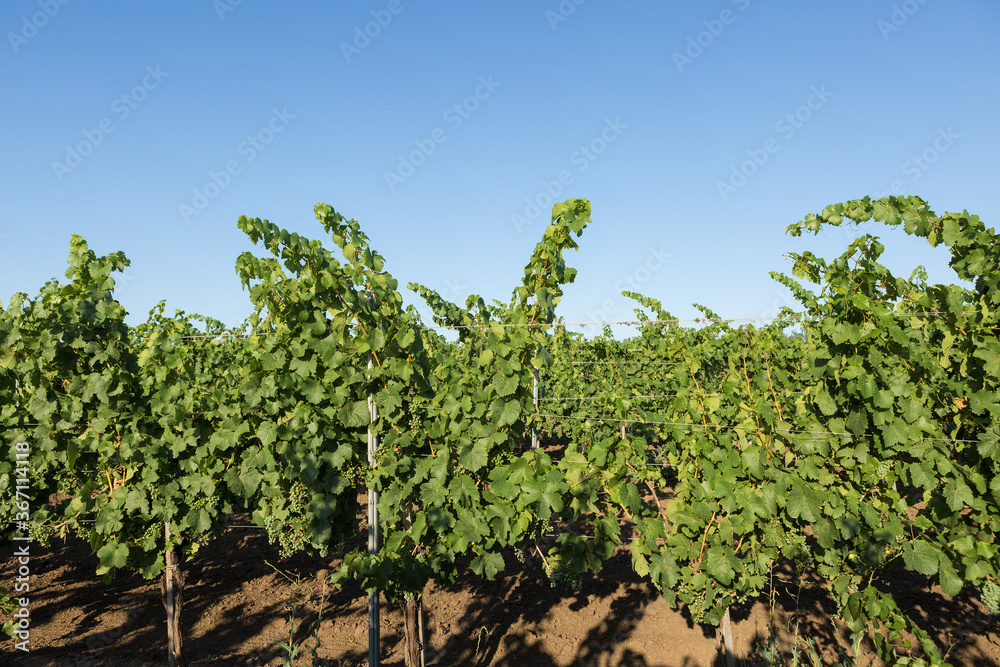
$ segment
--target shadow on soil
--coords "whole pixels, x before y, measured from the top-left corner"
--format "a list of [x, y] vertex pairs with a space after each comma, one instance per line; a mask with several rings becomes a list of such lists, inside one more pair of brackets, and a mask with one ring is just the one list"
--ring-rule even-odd
[[[439, 591], [460, 596], [460, 616], [429, 607], [426, 612], [430, 665], [548, 666], [558, 662], [589, 667], [696, 667], [696, 659], [678, 654], [668, 662], [654, 662], [630, 650], [615, 653], [632, 636], [657, 593], [633, 573], [628, 553], [619, 553], [605, 564], [600, 576], [586, 576], [582, 593], [552, 588], [537, 562], [520, 566], [511, 553], [505, 556], [509, 569], [492, 582], [461, 574], [459, 584]], [[288, 641], [288, 618], [295, 608], [297, 629], [291, 642], [301, 651], [295, 664], [312, 664], [304, 647], [315, 644], [314, 630], [320, 638], [319, 656], [334, 656], [330, 665], [367, 665], [367, 617], [364, 593], [355, 587], [323, 591], [318, 583], [338, 562], [299, 555], [283, 561], [261, 532], [236, 529], [201, 551], [185, 568], [186, 582], [182, 620], [185, 632], [185, 651], [190, 665], [280, 665], [282, 654], [275, 641]], [[32, 594], [32, 628], [49, 641], [26, 656], [0, 655], [0, 664], [34, 667], [42, 665], [164, 665], [165, 619], [158, 582], [148, 582], [135, 575], [121, 576], [107, 585], [95, 576], [96, 558], [82, 541], [73, 539], [35, 548], [33, 576], [51, 577]], [[892, 573], [891, 591], [900, 606], [946, 650], [951, 664], [978, 667], [996, 666], [1000, 650], [984, 653], [998, 641], [1000, 622], [985, 613], [969, 588], [952, 600], [927, 587], [926, 578], [901, 570]], [[776, 572], [773, 605], [767, 596], [732, 608], [733, 623], [738, 625], [764, 606], [783, 650], [772, 664], [789, 664], [794, 637], [809, 638], [819, 647], [825, 665], [837, 662], [837, 647], [848, 645], [847, 632], [830, 621], [837, 608], [813, 575], [798, 576], [787, 566]], [[537, 627], [560, 604], [575, 612], [587, 607], [587, 598], [614, 598], [608, 614], [577, 643], [575, 653], [555, 656], [545, 652], [543, 639], [526, 627]], [[382, 626], [383, 666], [401, 665], [401, 613], [385, 608]], [[738, 651], [743, 666], [767, 664], [752, 652], [767, 639], [758, 632]], [[10, 544], [0, 545], [0, 583], [14, 578]], [[715, 639], [715, 628], [700, 627], [703, 637]], [[689, 629], [695, 626], [687, 612], [682, 612]]]
[[[578, 611], [587, 604], [587, 597], [608, 597], [618, 591], [621, 583], [640, 583], [629, 567], [625, 572], [622, 564], [628, 566], [627, 557], [618, 556], [607, 562], [601, 579], [585, 577], [583, 591], [577, 593], [564, 589], [553, 589], [538, 564], [529, 562], [526, 567], [503, 573], [493, 582], [471, 578], [447, 590], [462, 590], [463, 596], [472, 600], [464, 617], [451, 623], [444, 621], [436, 623], [432, 611], [427, 614], [431, 624], [447, 631], [444, 648], [428, 656], [433, 664], [518, 666], [554, 664], [553, 657], [540, 648], [538, 636], [533, 632], [512, 633], [509, 626], [518, 625], [538, 626], [554, 607], [569, 598], [571, 611]], [[612, 652], [632, 634], [647, 605], [658, 596], [647, 589], [629, 588], [624, 596], [617, 598], [611, 605], [611, 613], [582, 639], [573, 658], [573, 665], [606, 665]], [[620, 664], [634, 666], [650, 666], [641, 655], [629, 655]], [[511, 556], [507, 563], [518, 564]]]
[[[748, 665], [793, 664], [792, 647], [799, 647], [799, 665], [807, 654], [807, 637], [824, 665], [855, 664], [851, 661], [843, 662], [844, 652], [851, 644], [850, 632], [842, 623], [833, 621], [838, 606], [822, 585], [822, 580], [810, 570], [798, 575], [790, 564], [786, 563], [775, 570], [773, 603], [768, 596], [731, 607], [733, 624], [746, 620], [754, 604], [767, 605], [772, 631], [776, 634], [779, 650], [773, 661], [764, 660], [756, 651], [767, 648], [768, 636], [758, 633], [750, 640], [755, 652], [742, 663]], [[890, 571], [884, 583], [875, 582], [879, 589], [892, 595], [900, 609], [929, 634], [950, 664], [965, 667], [997, 667], [997, 650], [988, 653], [975, 643], [982, 638], [1000, 648], [1000, 620], [987, 614], [970, 586], [954, 598], [945, 597], [938, 588], [930, 588], [928, 578], [899, 566]], [[882, 664], [875, 658], [873, 642], [866, 639], [861, 645], [861, 664]], [[923, 654], [915, 641], [908, 654], [920, 658]], [[900, 655], [907, 655], [900, 645]]]
[[[274, 641], [254, 646], [253, 640], [266, 626], [279, 627], [278, 641], [288, 641], [289, 615], [295, 613], [297, 628], [291, 643], [300, 648], [296, 663], [311, 664], [306, 647], [316, 643], [313, 633], [319, 620], [320, 656], [335, 655], [331, 665], [367, 665], [367, 617], [364, 593], [353, 587], [323, 592], [317, 583], [337, 562], [299, 555], [283, 561], [261, 532], [236, 529], [201, 550], [191, 562], [183, 565], [185, 584], [182, 624], [185, 634], [184, 649], [189, 665], [280, 665], [283, 652]], [[45, 647], [35, 643], [29, 655], [0, 654], [0, 664], [33, 667], [44, 665], [161, 665], [165, 663], [165, 615], [158, 582], [125, 573], [107, 584], [94, 574], [98, 560], [83, 541], [72, 538], [36, 548], [32, 563], [38, 587], [32, 598], [32, 627], [36, 636], [45, 636]], [[622, 583], [641, 583], [631, 570], [627, 553], [609, 560], [601, 578], [587, 576], [582, 593], [552, 588], [537, 562], [522, 566], [507, 553], [508, 570], [492, 583], [467, 575], [443, 593], [461, 595], [464, 612], [457, 619], [426, 610], [428, 637], [440, 650], [428, 650], [428, 665], [553, 665], [554, 657], [543, 651], [537, 635], [531, 630], [512, 632], [510, 626], [539, 624], [555, 606], [568, 601], [573, 612], [587, 605], [587, 597], [611, 597]], [[606, 666], [615, 648], [632, 634], [646, 607], [657, 595], [648, 586], [633, 586], [611, 604], [610, 613], [580, 641], [572, 664]], [[383, 666], [401, 665], [401, 614], [383, 602]], [[13, 578], [10, 544], [1, 546], [0, 580]], [[348, 647], [329, 625], [335, 619], [341, 633], [346, 624], [354, 626], [357, 648]], [[638, 667], [662, 667], [627, 651], [616, 664]], [[201, 628], [209, 621], [210, 631], [192, 632], [196, 624]], [[253, 596], [256, 604], [239, 604], [240, 599]]]
[[[98, 561], [86, 543], [74, 537], [33, 548], [32, 573], [37, 582], [31, 598], [33, 636], [45, 636], [47, 646], [33, 646], [29, 654], [11, 654], [12, 644], [4, 641], [0, 665], [36, 666], [47, 665], [117, 665], [126, 666], [166, 664], [165, 612], [158, 580], [148, 581], [136, 574], [123, 573], [108, 584], [95, 574]], [[315, 580], [315, 572], [330, 567], [323, 559], [299, 556], [280, 562], [278, 552], [259, 531], [234, 530], [203, 548], [191, 562], [181, 564], [185, 580], [182, 613], [185, 655], [190, 665], [263, 665], [274, 662], [282, 653], [273, 642], [245, 651], [262, 628], [283, 620], [286, 641], [291, 604], [297, 600], [295, 586], [281, 578], [267, 562]], [[332, 591], [327, 600], [327, 615], [349, 608], [361, 591]], [[0, 582], [13, 579], [9, 544], [0, 545]], [[211, 617], [212, 631], [192, 639], [192, 625]], [[307, 639], [312, 628], [311, 619], [300, 614], [298, 638]], [[253, 608], [238, 601], [251, 595], [256, 599]], [[57, 613], [62, 617], [58, 627], [51, 625]], [[220, 608], [221, 599], [230, 603]], [[266, 589], [274, 590], [270, 600]], [[64, 616], [71, 609], [69, 621]]]

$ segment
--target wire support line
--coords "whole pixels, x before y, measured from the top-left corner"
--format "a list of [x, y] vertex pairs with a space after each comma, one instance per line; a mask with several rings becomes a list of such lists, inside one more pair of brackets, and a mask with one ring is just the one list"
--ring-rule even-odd
[[[672, 398], [681, 396], [691, 398], [725, 396], [728, 394], [722, 393], [717, 393], [695, 394], [693, 393], [683, 394], [673, 393], [675, 394], [652, 395], [600, 396], [578, 397], [550, 397], [540, 398], [539, 401], [577, 401], [619, 399], [643, 399]], [[799, 395], [808, 394], [811, 392], [805, 391], [796, 391], [787, 393], [791, 395]]]
[[[573, 397], [553, 397], [539, 398], [539, 401], [576, 401], [599, 400], [607, 400], [611, 398], [618, 399], [645, 399], [668, 398], [682, 396], [682, 394], [666, 394], [662, 395], [638, 395], [620, 396], [616, 395], [612, 396]], [[683, 396], [695, 397], [702, 396], [706, 397], [719, 396], [723, 396], [726, 394], [718, 393], [711, 393], [698, 395], [691, 394]]]
[[582, 361], [558, 360], [552, 363], [556, 364], [583, 365], [653, 365], [670, 366], [679, 365], [685, 362], [669, 362], [647, 361], [624, 361], [620, 362], [614, 361]]
[[[584, 540], [594, 540], [597, 538], [595, 536], [583, 535], [575, 534], [580, 538]], [[633, 537], [628, 539], [629, 542], [644, 541], [647, 539], [644, 537]], [[542, 536], [551, 538], [554, 537], [558, 537], [558, 535], [554, 533], [549, 533]]]
[[[273, 334], [275, 332], [264, 332], [262, 333], [230, 333], [208, 334], [191, 335], [179, 337], [182, 340], [206, 339], [211, 338], [243, 338], [256, 336], [269, 335]], [[140, 339], [135, 339], [139, 342], [145, 342], [153, 339], [153, 336]], [[172, 337], [168, 336], [166, 337], [169, 339]]]
[[[816, 322], [821, 320], [804, 315], [789, 317], [766, 317], [758, 315], [726, 318], [711, 318], [707, 317], [695, 318], [630, 320], [539, 323], [504, 323], [496, 322], [468, 325], [418, 325], [414, 328], [430, 330], [480, 329], [495, 327], [508, 328], [524, 327], [529, 328], [555, 327], [622, 326], [639, 326], [661, 324], [675, 324], [690, 323], [701, 324], [735, 322], [787, 322], [791, 323]], [[244, 333], [224, 332], [216, 334], [202, 334], [182, 336], [178, 340], [214, 339], [223, 338], [245, 338], [276, 335], [276, 332], [258, 332]], [[952, 313], [945, 311], [928, 311], [923, 312], [892, 313], [892, 317], [926, 317], [942, 315], [974, 315], [981, 311], [965, 311], [958, 313]], [[143, 342], [154, 339], [152, 335], [138, 339], [133, 342]], [[823, 319], [838, 319], [832, 317]]]
[[[789, 429], [763, 429], [755, 427], [728, 425], [681, 423], [659, 421], [598, 417], [582, 417], [533, 413], [536, 417], [584, 421], [596, 421], [610, 423], [640, 424], [711, 429], [720, 430], [739, 430], [762, 433], [776, 433], [807, 434], [830, 437], [835, 436], [841, 436], [853, 438], [875, 438], [874, 434], [855, 434], [847, 432], [836, 432]], [[921, 438], [920, 440], [968, 443], [977, 444], [979, 440], [945, 438]]]
[[[552, 327], [581, 327], [602, 325], [639, 326], [652, 324], [711, 323], [740, 322], [788, 322], [792, 323], [811, 322], [816, 322], [822, 319], [838, 319], [833, 317], [823, 318], [813, 318], [804, 313], [800, 315], [779, 317], [768, 317], [757, 315], [723, 318], [702, 317], [698, 318], [652, 319], [612, 321], [592, 321], [541, 323], [501, 323], [497, 322], [481, 324], [465, 325], [420, 325], [420, 328], [437, 330], [442, 329], [471, 329], [495, 327], [525, 327], [529, 328]], [[925, 317], [941, 315], [971, 315], [981, 311], [964, 311], [960, 313], [953, 313], [946, 311], [890, 313], [894, 317]]]
[[598, 326], [640, 326], [654, 324], [677, 324], [689, 322], [696, 323], [711, 323], [737, 321], [780, 321], [801, 322], [799, 318], [786, 320], [782, 318], [767, 318], [760, 316], [725, 318], [710, 318], [629, 320], [615, 321], [594, 321], [539, 323], [492, 323], [469, 325], [438, 325], [434, 326], [422, 325], [421, 328], [437, 330], [462, 329], [476, 329], [496, 327], [506, 328], [515, 327], [535, 328], [550, 327], [556, 328]]

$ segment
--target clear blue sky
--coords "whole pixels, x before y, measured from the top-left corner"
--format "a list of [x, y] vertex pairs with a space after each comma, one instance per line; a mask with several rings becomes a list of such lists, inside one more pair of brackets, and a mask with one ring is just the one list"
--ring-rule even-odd
[[[784, 253], [812, 249], [831, 257], [845, 247], [849, 235], [835, 231], [823, 239], [787, 238], [784, 226], [833, 202], [890, 191], [923, 196], [937, 212], [968, 209], [996, 227], [1000, 139], [1000, 5], [991, 0], [860, 0], [768, 3], [758, 0], [620, 3], [607, 0], [310, 2], [6, 0], [0, 5], [0, 194], [0, 300], [20, 290], [34, 295], [47, 278], [63, 276], [70, 234], [82, 234], [99, 254], [123, 249], [133, 263], [117, 291], [134, 324], [157, 302], [238, 324], [251, 310], [234, 270], [235, 258], [250, 245], [234, 224], [241, 213], [264, 218], [307, 236], [322, 237], [311, 208], [321, 200], [360, 222], [400, 282], [417, 281], [461, 302], [470, 291], [507, 301], [550, 213], [535, 214], [530, 200], [549, 206], [547, 189], [592, 201], [594, 221], [569, 263], [581, 271], [560, 309], [567, 321], [631, 318], [629, 302], [617, 294], [631, 282], [680, 317], [695, 317], [694, 301], [731, 317], [772, 314], [787, 296], [767, 272], [789, 269]], [[952, 280], [943, 255], [899, 234], [885, 234], [891, 267], [900, 271], [925, 263], [933, 280]]]

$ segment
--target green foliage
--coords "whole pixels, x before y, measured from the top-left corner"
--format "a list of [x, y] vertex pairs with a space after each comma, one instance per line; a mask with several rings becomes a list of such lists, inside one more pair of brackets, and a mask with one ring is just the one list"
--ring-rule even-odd
[[0, 586], [0, 619], [4, 619], [0, 630], [10, 638], [16, 638], [15, 622], [12, 616], [17, 607], [17, 603], [15, 599], [11, 598], [7, 589]]
[[[128, 260], [120, 253], [98, 258], [79, 236], [72, 237], [66, 286], [50, 280], [35, 298], [15, 293], [0, 320], [0, 433], [4, 455], [0, 460], [0, 486], [14, 488], [15, 444], [26, 441], [30, 446], [30, 483], [25, 491], [30, 516], [17, 518], [28, 521], [34, 537], [44, 539], [53, 532], [82, 527], [83, 502], [72, 503], [69, 498], [80, 497], [99, 487], [98, 476], [121, 465], [120, 442], [129, 442], [130, 432], [120, 416], [131, 414], [132, 400], [137, 390], [135, 358], [130, 349], [124, 310], [112, 297], [114, 281], [110, 274], [128, 267]], [[14, 494], [4, 494], [0, 501], [0, 518], [6, 524], [17, 517]], [[57, 494], [70, 497], [53, 505], [48, 500]]]
[[[0, 484], [13, 487], [15, 443], [29, 442], [32, 483], [25, 517], [10, 495], [0, 498], [0, 519], [26, 521], [38, 539], [72, 530], [89, 540], [107, 577], [125, 566], [152, 578], [162, 570], [167, 548], [188, 556], [224, 528], [227, 514], [246, 510], [287, 555], [300, 549], [338, 553], [358, 530], [359, 494], [376, 488], [384, 548], [348, 552], [333, 582], [353, 579], [396, 600], [417, 598], [429, 579], [451, 584], [463, 562], [488, 579], [503, 570], [505, 549], [539, 554], [552, 582], [576, 586], [614, 552], [628, 529], [634, 568], [700, 623], [717, 624], [731, 603], [760, 595], [776, 563], [786, 560], [823, 578], [854, 638], [867, 635], [886, 664], [943, 664], [942, 652], [885, 591], [891, 567], [909, 568], [953, 596], [971, 584], [993, 610], [1000, 598], [1000, 525], [1000, 258], [998, 236], [969, 213], [936, 215], [917, 197], [837, 203], [788, 227], [791, 235], [874, 219], [946, 248], [957, 275], [972, 286], [930, 285], [919, 266], [908, 278], [894, 276], [880, 261], [884, 248], [877, 236], [863, 235], [832, 261], [805, 252], [793, 255], [792, 276], [772, 274], [803, 306], [764, 326], [732, 326], [701, 305], [704, 321], [682, 327], [657, 300], [630, 292], [642, 324], [632, 338], [617, 341], [608, 329], [590, 341], [559, 326], [555, 309], [576, 272], [565, 261], [592, 216], [586, 199], [559, 203], [508, 304], [471, 296], [460, 306], [417, 284], [409, 286], [429, 304], [436, 325], [458, 330], [450, 341], [404, 304], [396, 282], [358, 224], [321, 203], [314, 212], [335, 250], [260, 219], [240, 218], [239, 227], [264, 253], [240, 255], [236, 269], [256, 311], [245, 327], [231, 331], [212, 319], [154, 309], [146, 323], [130, 330], [113, 295], [113, 274], [129, 264], [121, 253], [98, 257], [73, 236], [67, 285], [52, 280], [33, 299], [19, 293], [0, 313]], [[533, 428], [547, 447], [532, 451], [526, 446]], [[368, 434], [378, 439], [374, 465], [368, 465]], [[543, 391], [537, 409], [532, 400], [536, 373]]]
[[[948, 247], [956, 273], [975, 288], [929, 284], [919, 266], [908, 279], [895, 277], [878, 261], [884, 246], [869, 234], [853, 242], [842, 256], [829, 262], [807, 252], [794, 256], [793, 275], [821, 286], [817, 294], [787, 276], [774, 274], [802, 303], [804, 315], [787, 312], [769, 326], [731, 328], [723, 323], [681, 328], [657, 300], [628, 293], [657, 320], [637, 310], [645, 324], [634, 338], [615, 342], [608, 332], [590, 342], [569, 334], [555, 335], [550, 348], [558, 362], [543, 373], [545, 429], [571, 441], [560, 466], [567, 478], [605, 480], [597, 497], [608, 513], [630, 517], [638, 537], [631, 546], [636, 570], [660, 587], [668, 601], [684, 601], [696, 621], [715, 624], [731, 602], [759, 594], [774, 563], [787, 558], [825, 578], [852, 632], [869, 632], [880, 657], [891, 664], [911, 664], [903, 633], [916, 637], [923, 655], [936, 665], [944, 660], [938, 648], [877, 585], [897, 563], [927, 577], [954, 596], [969, 582], [992, 594], [998, 566], [998, 410], [997, 235], [968, 213], [937, 216], [916, 198], [837, 204], [790, 227], [790, 233], [819, 232], [822, 225], [879, 220]], [[642, 508], [624, 489], [642, 489]], [[787, 329], [792, 318], [802, 321], [800, 334]], [[643, 442], [630, 452], [623, 442]]]
[[[821, 226], [876, 220], [926, 239], [933, 246], [945, 244], [951, 256], [950, 265], [974, 290], [948, 285], [927, 285], [921, 268], [908, 279], [894, 277], [878, 260], [884, 248], [877, 238], [864, 234], [830, 265], [808, 256], [795, 256], [795, 276], [822, 280], [823, 292], [809, 308], [817, 350], [801, 375], [803, 385], [811, 387], [817, 409], [802, 427], [846, 431], [852, 435], [832, 444], [828, 458], [845, 461], [837, 485], [846, 502], [844, 517], [830, 517], [841, 526], [821, 546], [819, 572], [831, 581], [849, 620], [859, 627], [871, 622], [889, 629], [888, 643], [909, 622], [888, 598], [869, 586], [899, 556], [907, 568], [928, 576], [949, 595], [956, 595], [968, 583], [978, 586], [997, 577], [998, 490], [1000, 481], [995, 443], [1000, 408], [995, 401], [1000, 382], [995, 361], [1000, 353], [997, 280], [1000, 275], [997, 234], [967, 212], [937, 216], [919, 198], [890, 198], [872, 202], [868, 198], [831, 206], [789, 228], [791, 234], [820, 230]], [[924, 632], [915, 633], [929, 658], [939, 655]], [[876, 645], [881, 655], [891, 655], [892, 647], [876, 636]]]
[[[226, 470], [238, 454], [231, 434], [241, 430], [230, 398], [233, 356], [230, 343], [214, 338], [226, 333], [219, 322], [177, 312], [174, 318], [165, 317], [162, 302], [150, 315], [149, 321], [131, 331], [124, 323], [125, 311], [113, 297], [113, 273], [129, 265], [121, 252], [98, 258], [79, 237], [72, 237], [68, 286], [50, 281], [35, 299], [16, 294], [0, 322], [5, 338], [2, 372], [4, 443], [10, 454], [0, 462], [0, 476], [7, 485], [11, 481], [14, 444], [25, 441], [31, 447], [28, 463], [30, 517], [17, 517], [12, 498], [0, 500], [0, 517], [27, 521], [33, 536], [42, 539], [72, 530], [88, 541], [99, 556], [98, 573], [110, 577], [126, 566], [151, 579], [164, 568], [163, 553], [170, 547], [188, 555], [221, 530], [234, 498], [221, 483]], [[171, 525], [171, 541], [167, 544], [163, 524]], [[194, 327], [198, 320], [205, 322], [207, 334]]]
[[486, 304], [482, 298], [470, 295], [464, 308], [448, 302], [426, 287], [411, 285], [428, 303], [438, 324], [460, 327], [458, 341], [451, 343], [431, 329], [421, 328], [419, 340], [426, 353], [413, 359], [414, 375], [427, 383], [408, 395], [408, 410], [395, 419], [384, 410], [378, 396], [381, 445], [374, 483], [380, 494], [379, 510], [385, 537], [385, 549], [375, 556], [359, 551], [348, 556], [336, 582], [350, 576], [359, 578], [366, 590], [380, 589], [395, 597], [419, 594], [429, 577], [444, 583], [454, 582], [459, 561], [468, 556], [473, 572], [491, 579], [505, 567], [501, 549], [540, 535], [555, 517], [574, 513], [563, 501], [567, 485], [544, 452], [516, 453], [530, 427], [532, 409], [532, 366], [545, 362], [543, 325], [552, 324], [563, 283], [572, 282], [575, 271], [566, 267], [562, 252], [577, 248], [574, 240], [590, 220], [590, 206], [585, 200], [572, 200], [555, 207], [552, 220], [525, 270], [524, 284], [515, 291], [510, 305]]

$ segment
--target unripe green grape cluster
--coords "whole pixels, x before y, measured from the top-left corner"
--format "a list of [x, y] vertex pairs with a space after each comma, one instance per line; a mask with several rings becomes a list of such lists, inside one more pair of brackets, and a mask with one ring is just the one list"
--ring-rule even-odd
[[794, 535], [787, 532], [784, 536], [785, 547], [785, 554], [792, 559], [799, 573], [806, 569], [814, 565], [814, 557], [811, 549], [804, 535]]
[[331, 545], [334, 553], [341, 554], [346, 550], [347, 533], [343, 531], [336, 531], [332, 540]]
[[980, 590], [980, 599], [986, 607], [990, 614], [995, 615], [1000, 614], [1000, 587], [994, 581], [985, 581]]
[[133, 548], [129, 549], [129, 554], [127, 559], [125, 568], [131, 570], [138, 570], [142, 565], [140, 559], [142, 555], [152, 553], [158, 552], [160, 548], [160, 538], [164, 537], [164, 524], [157, 522], [152, 522], [147, 524], [146, 528], [142, 534], [138, 539], [140, 549]]
[[409, 432], [415, 437], [419, 438], [423, 436], [424, 431], [421, 419], [416, 415], [411, 415], [409, 422]]
[[286, 505], [289, 515], [288, 519], [282, 520], [277, 519], [273, 513], [265, 517], [263, 524], [271, 544], [277, 543], [281, 546], [280, 558], [286, 558], [305, 547], [304, 531], [291, 525], [292, 519], [308, 519], [306, 512], [308, 505], [308, 489], [300, 482], [294, 482], [289, 491]]
[[692, 616], [692, 620], [696, 623], [702, 623], [705, 618], [705, 606], [707, 598], [707, 594], [705, 590], [700, 590], [694, 597], [689, 606], [689, 610]]
[[56, 532], [53, 523], [49, 522], [37, 523], [32, 522], [29, 526], [29, 535], [32, 540], [36, 541], [42, 546], [47, 546], [49, 542]]
[[582, 575], [574, 572], [568, 566], [558, 566], [550, 569], [548, 573], [551, 587], [564, 586], [569, 588], [574, 591], [580, 591], [582, 588]]
[[155, 544], [161, 535], [164, 535], [164, 526], [162, 523], [152, 522], [147, 525], [147, 526], [141, 537], [139, 538], [139, 542], [143, 544]]

